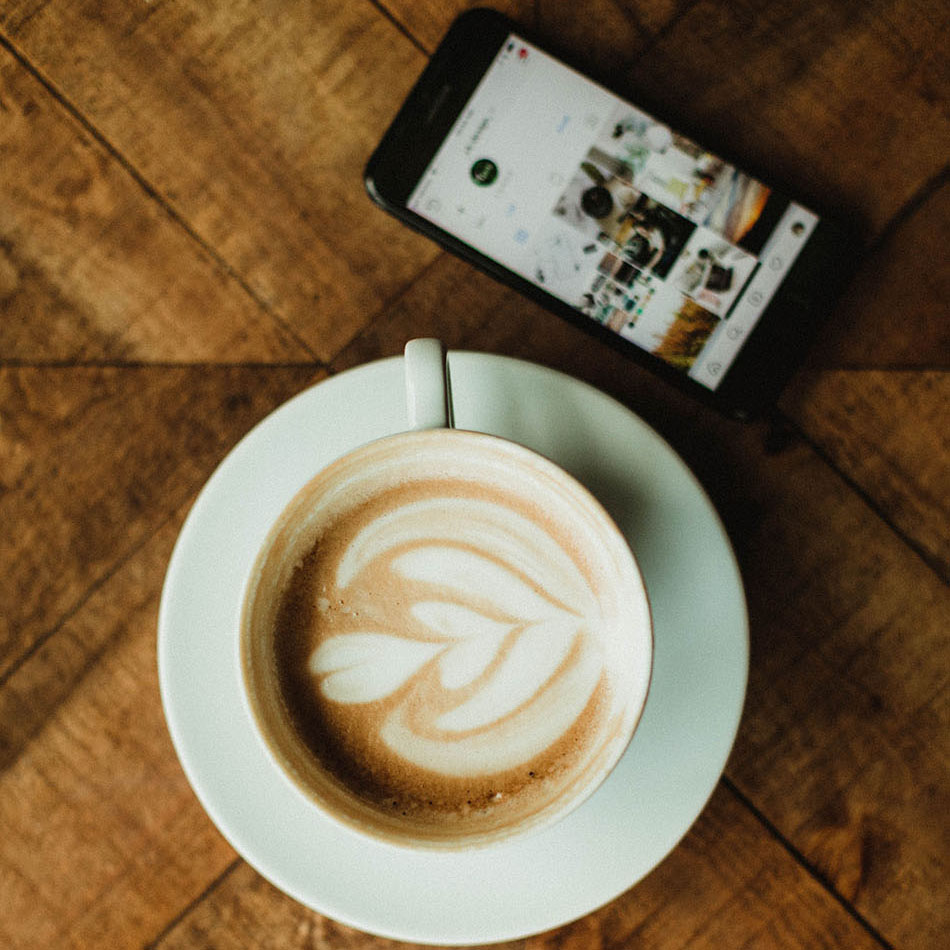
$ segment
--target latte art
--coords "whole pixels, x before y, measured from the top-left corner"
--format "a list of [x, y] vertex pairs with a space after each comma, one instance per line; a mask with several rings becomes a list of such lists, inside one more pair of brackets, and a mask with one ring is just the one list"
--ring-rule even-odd
[[[445, 775], [464, 776], [506, 771], [533, 759], [567, 732], [590, 701], [601, 675], [602, 654], [591, 632], [603, 623], [597, 599], [579, 568], [542, 526], [497, 501], [436, 495], [383, 514], [366, 524], [344, 548], [336, 568], [334, 588], [319, 590], [319, 609], [331, 634], [321, 639], [310, 656], [309, 667], [326, 699], [343, 704], [366, 704], [402, 694], [379, 718], [378, 736], [392, 752], [411, 763]], [[396, 601], [373, 597], [373, 592], [399, 584], [408, 595]]]
[[434, 844], [489, 839], [508, 828], [527, 827], [584, 795], [595, 777], [616, 762], [641, 711], [650, 672], [652, 647], [649, 614], [639, 573], [618, 530], [589, 494], [550, 463], [516, 445], [477, 434], [443, 430], [408, 433], [362, 447], [329, 467], [306, 486], [283, 514], [258, 559], [242, 619], [242, 663], [253, 713], [275, 757], [295, 782], [342, 820], [386, 837]]

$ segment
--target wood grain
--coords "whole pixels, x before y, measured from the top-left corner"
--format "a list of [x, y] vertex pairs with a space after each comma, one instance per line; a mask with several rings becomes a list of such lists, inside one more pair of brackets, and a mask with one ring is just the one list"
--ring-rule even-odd
[[[950, 327], [944, 317], [950, 297], [950, 277], [942, 264], [950, 237], [950, 176], [943, 170], [915, 196], [910, 205], [885, 230], [863, 258], [832, 319], [824, 328], [806, 362], [807, 369], [946, 369], [950, 364]], [[792, 397], [801, 398], [801, 393], [793, 387], [782, 406], [792, 413]]]
[[0, 574], [0, 678], [41, 639], [53, 632], [104, 579], [199, 488], [232, 443], [269, 410], [315, 377], [312, 368], [290, 368], [262, 377], [252, 369], [65, 367], [48, 370], [26, 367], [0, 368], [0, 457], [3, 461], [0, 521], [11, 528], [0, 534], [0, 559], [7, 566]]
[[536, 305], [454, 257], [443, 254], [396, 300], [330, 364], [330, 370], [336, 372], [370, 360], [401, 353], [409, 336], [438, 336], [448, 348], [463, 348], [489, 324], [524, 326], [523, 314], [531, 314], [549, 323], [556, 322], [548, 315], [544, 315]]
[[[472, 0], [449, 0], [442, 2], [435, 0], [422, 0], [416, 3], [409, 0], [387, 0], [382, 5], [397, 23], [422, 46], [427, 53], [432, 53], [455, 18], [470, 7], [485, 6]], [[526, 0], [503, 0], [490, 6], [523, 24], [530, 24], [534, 18], [534, 4]]]
[[300, 361], [313, 358], [307, 348], [251, 297], [236, 278], [153, 200], [139, 181], [6, 50], [0, 49], [0, 149], [4, 182], [0, 194], [0, 297], [5, 315], [0, 325], [0, 354], [7, 359], [43, 361], [88, 360]]
[[[320, 359], [328, 359], [435, 253], [430, 246], [390, 220], [373, 214], [361, 184], [363, 165], [424, 62], [420, 52], [370, 4], [326, 0], [320, 3], [222, 4], [210, 10], [198, 1], [148, 6], [95, 0], [36, 4], [31, 1], [5, 3], [0, 30], [113, 147], [172, 213], [247, 287], [260, 307], [294, 329]], [[84, 55], [73, 55], [79, 41]]]
[[855, 276], [850, 292], [834, 315], [803, 371], [783, 395], [781, 408], [833, 462], [945, 580], [950, 574], [950, 551], [947, 527], [950, 522], [950, 481], [946, 462], [950, 449], [950, 338], [944, 318], [950, 289], [945, 270], [936, 265], [949, 232], [950, 188], [944, 184], [931, 191], [881, 239]]
[[127, 560], [45, 644], [5, 682], [0, 695], [3, 758], [0, 762], [0, 855], [3, 912], [0, 916], [0, 943], [10, 948], [142, 945], [232, 863], [235, 856], [198, 804], [179, 766], [161, 715], [156, 669], [155, 628], [161, 582], [184, 511], [171, 517], [134, 556]]
[[829, 371], [799, 380], [799, 388], [807, 390], [795, 407], [796, 419], [842, 472], [846, 473], [945, 580], [950, 577], [950, 476], [946, 463], [950, 450], [950, 369], [922, 371]]
[[754, 660], [745, 719], [728, 772], [770, 820], [873, 925], [897, 945], [925, 948], [937, 944], [950, 916], [946, 894], [948, 839], [945, 817], [950, 809], [945, 717], [940, 716], [950, 688], [950, 651], [945, 634], [950, 622], [950, 595], [945, 584], [859, 496], [803, 444], [748, 464], [735, 503], [757, 514], [745, 521], [739, 550], [749, 594]]
[[699, 0], [636, 62], [629, 75], [631, 86], [681, 120], [726, 154], [824, 207], [841, 208], [868, 234], [877, 233], [946, 164], [950, 125], [945, 92], [950, 84], [945, 43], [950, 17], [947, 6], [922, 0], [851, 0], [830, 4], [794, 0], [778, 4], [752, 0]]

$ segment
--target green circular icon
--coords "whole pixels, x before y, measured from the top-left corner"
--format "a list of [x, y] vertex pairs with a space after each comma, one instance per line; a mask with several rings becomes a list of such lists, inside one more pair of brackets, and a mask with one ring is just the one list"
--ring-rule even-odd
[[492, 184], [496, 179], [498, 175], [498, 168], [494, 161], [486, 158], [479, 158], [472, 166], [470, 174], [475, 183], [481, 186], [486, 186]]

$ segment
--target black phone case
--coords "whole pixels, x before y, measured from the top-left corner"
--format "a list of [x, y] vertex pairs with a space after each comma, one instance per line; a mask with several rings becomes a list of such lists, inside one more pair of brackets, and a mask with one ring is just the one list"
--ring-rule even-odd
[[[404, 203], [501, 45], [512, 32], [534, 43], [527, 33], [496, 11], [476, 8], [464, 13], [455, 21], [405, 101], [365, 168], [364, 182], [372, 200], [390, 214], [489, 275], [535, 301], [697, 399], [732, 416], [748, 420], [770, 408], [798, 366], [852, 272], [859, 252], [856, 233], [844, 228], [839, 221], [824, 215], [783, 280], [780, 289], [762, 315], [717, 389], [712, 390], [610, 330], [407, 208]], [[713, 267], [709, 275], [710, 289], [723, 289], [731, 278], [726, 269]], [[734, 166], [765, 182], [767, 178], [733, 162]], [[659, 118], [660, 111], [637, 105]], [[684, 131], [694, 142], [702, 139]]]

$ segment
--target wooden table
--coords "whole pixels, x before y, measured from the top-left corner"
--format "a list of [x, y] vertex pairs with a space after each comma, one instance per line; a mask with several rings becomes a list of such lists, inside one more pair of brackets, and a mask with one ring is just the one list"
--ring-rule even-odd
[[179, 766], [164, 723], [156, 674], [156, 616], [165, 569], [184, 516], [215, 466], [250, 427], [287, 398], [335, 372], [400, 350], [410, 336], [439, 335], [449, 346], [526, 357], [595, 383], [653, 424], [691, 464], [721, 512], [742, 564], [751, 614], [752, 666], [745, 717], [725, 774], [697, 823], [665, 862], [613, 903], [564, 928], [512, 944], [527, 948], [939, 947], [949, 933], [950, 523], [950, 354], [949, 7], [933, 0], [669, 0], [508, 3], [505, 9], [636, 96], [636, 89], [800, 191], [852, 210], [869, 242], [864, 264], [773, 420], [741, 425], [694, 405], [599, 344], [393, 223], [365, 198], [362, 165], [462, 0], [327, 0], [239, 3], [186, 0], [2, 0], [0, 18], [0, 938], [2, 947], [391, 947], [301, 907], [254, 873], [207, 818]]

